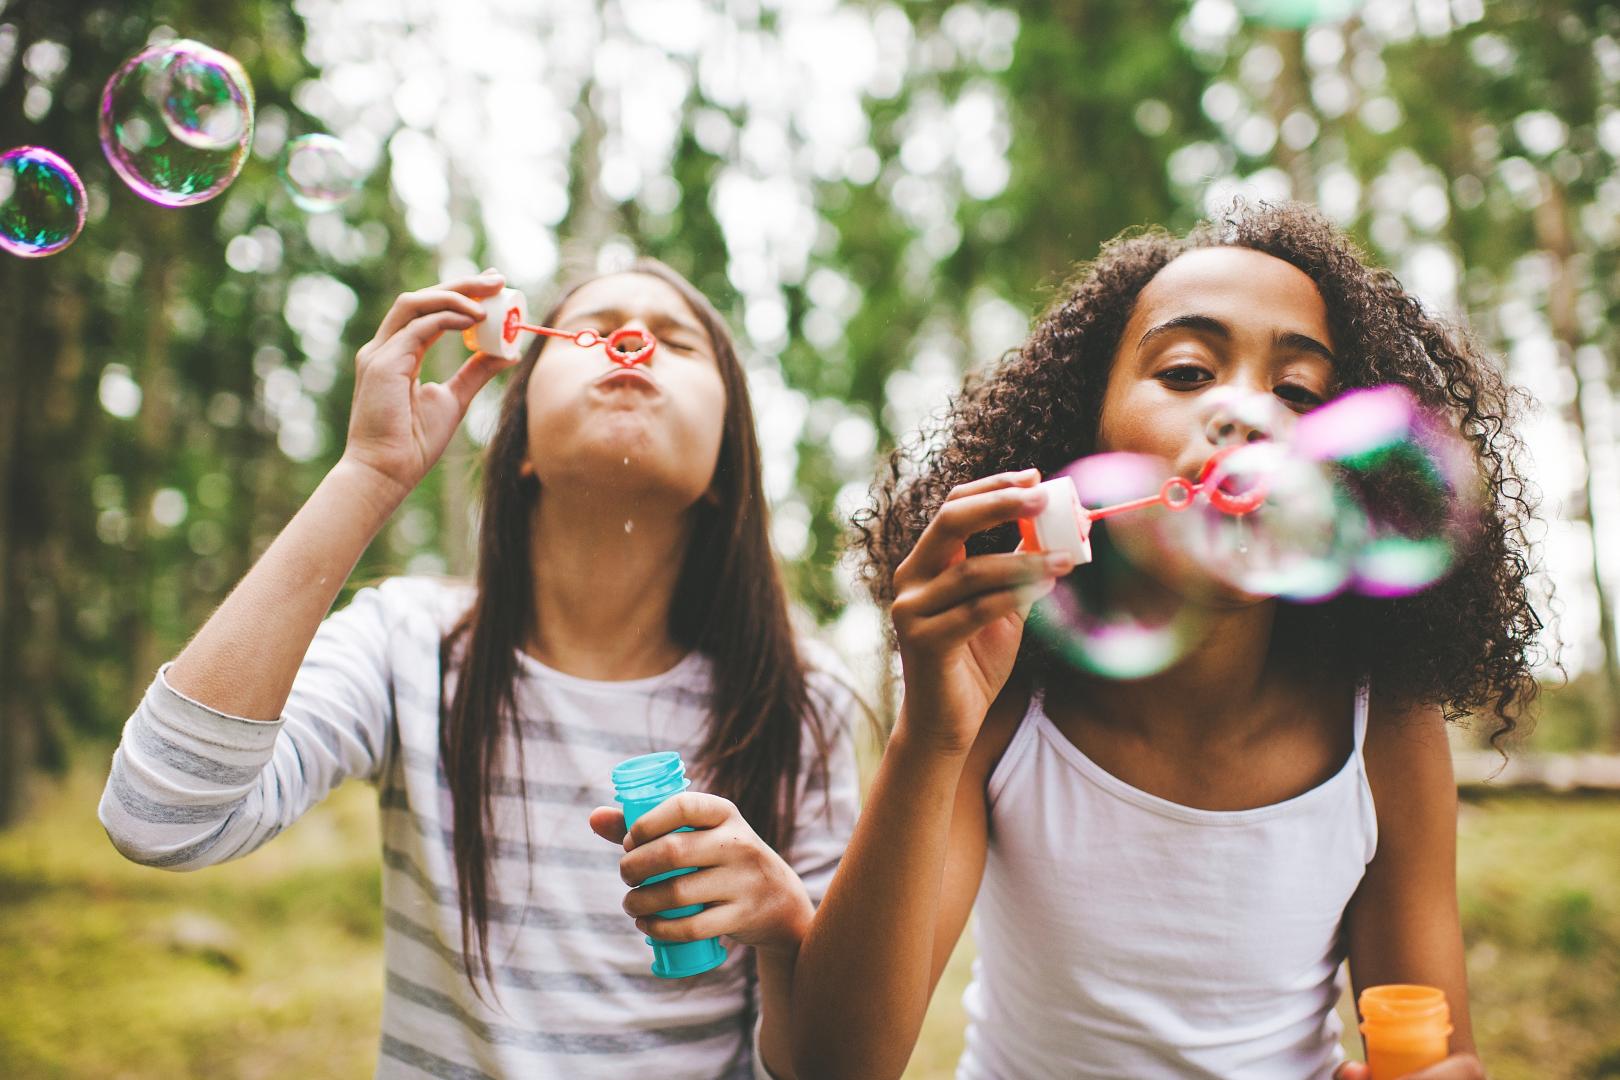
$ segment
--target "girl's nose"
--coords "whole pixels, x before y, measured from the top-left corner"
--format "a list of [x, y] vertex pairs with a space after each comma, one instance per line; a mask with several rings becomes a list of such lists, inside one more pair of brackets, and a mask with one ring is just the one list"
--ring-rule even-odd
[[1215, 389], [1206, 395], [1203, 404], [1204, 434], [1210, 445], [1217, 446], [1248, 443], [1272, 439], [1278, 430], [1279, 408], [1271, 395], [1225, 387]]

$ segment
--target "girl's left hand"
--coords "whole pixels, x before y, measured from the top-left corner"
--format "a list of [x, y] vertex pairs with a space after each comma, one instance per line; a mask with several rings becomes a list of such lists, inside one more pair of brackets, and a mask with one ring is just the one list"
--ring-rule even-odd
[[[1438, 1063], [1406, 1076], [1401, 1080], [1487, 1080], [1480, 1058], [1473, 1054], [1455, 1054]], [[1355, 1062], [1347, 1062], [1338, 1067], [1333, 1074], [1333, 1080], [1370, 1080], [1371, 1074], [1368, 1065]]]
[[[755, 833], [732, 802], [714, 794], [684, 791], [644, 814], [626, 836], [622, 809], [599, 807], [590, 816], [591, 829], [606, 840], [623, 844], [628, 853], [620, 862], [621, 879], [632, 888], [622, 905], [642, 932], [665, 942], [688, 942], [722, 935], [763, 950], [795, 953], [815, 913], [803, 884], [791, 867]], [[706, 904], [705, 910], [681, 919], [661, 919], [655, 912], [694, 904]], [[642, 887], [641, 882], [658, 874], [687, 867], [699, 868], [694, 872]], [[686, 826], [695, 831], [676, 832]]]

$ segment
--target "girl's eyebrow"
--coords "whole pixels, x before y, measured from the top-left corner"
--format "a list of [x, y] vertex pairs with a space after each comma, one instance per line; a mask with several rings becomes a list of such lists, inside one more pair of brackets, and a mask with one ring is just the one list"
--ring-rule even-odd
[[1144, 333], [1138, 344], [1139, 350], [1145, 346], [1150, 339], [1178, 330], [1190, 330], [1196, 332], [1209, 334], [1229, 340], [1231, 336], [1230, 328], [1224, 322], [1207, 315], [1187, 314], [1174, 317], [1151, 328]]
[[1296, 332], [1285, 332], [1277, 334], [1274, 341], [1281, 348], [1315, 354], [1330, 364], [1334, 364], [1336, 361], [1333, 353], [1325, 344], [1307, 335]]
[[[1211, 316], [1196, 314], [1187, 314], [1174, 317], [1147, 330], [1139, 341], [1138, 350], [1142, 349], [1152, 338], [1178, 330], [1185, 330], [1212, 335], [1229, 341], [1233, 334], [1227, 324]], [[1295, 331], [1287, 331], [1274, 334], [1274, 344], [1283, 349], [1313, 353], [1332, 365], [1335, 361], [1334, 354], [1325, 344], [1306, 334]]]
[[[675, 315], [656, 313], [649, 316], [647, 320], [650, 325], [661, 325], [671, 327], [701, 336], [702, 332], [688, 322]], [[604, 318], [610, 321], [622, 322], [626, 320], [626, 314], [621, 308], [607, 307], [569, 315], [568, 320]]]

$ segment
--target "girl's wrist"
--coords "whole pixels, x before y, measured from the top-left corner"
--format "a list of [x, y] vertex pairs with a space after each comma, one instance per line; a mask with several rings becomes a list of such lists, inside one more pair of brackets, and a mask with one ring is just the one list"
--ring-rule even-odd
[[906, 756], [925, 757], [944, 762], [962, 763], [967, 758], [975, 737], [960, 730], [953, 730], [937, 724], [918, 723], [914, 718], [910, 706], [903, 701], [895, 726], [891, 733], [885, 753], [896, 752]]
[[814, 917], [814, 909], [801, 887], [797, 893], [790, 911], [783, 920], [778, 932], [771, 939], [756, 946], [757, 951], [784, 960], [794, 960]]
[[409, 493], [410, 488], [385, 474], [373, 466], [344, 454], [327, 475], [325, 483], [333, 486], [348, 496], [359, 501], [379, 529], [399, 507]]

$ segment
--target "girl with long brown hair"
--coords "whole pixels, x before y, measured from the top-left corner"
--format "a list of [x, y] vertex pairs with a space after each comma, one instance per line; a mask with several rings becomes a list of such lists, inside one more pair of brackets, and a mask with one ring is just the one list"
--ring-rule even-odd
[[[247, 854], [349, 776], [377, 783], [382, 811], [387, 977], [378, 1076], [610, 1077], [653, 1068], [663, 1077], [790, 1076], [785, 1027], [797, 946], [852, 827], [857, 787], [847, 721], [853, 699], [823, 663], [811, 664], [790, 626], [785, 593], [769, 547], [759, 454], [743, 370], [723, 321], [706, 299], [670, 267], [647, 260], [569, 289], [544, 321], [568, 331], [634, 329], [658, 342], [648, 361], [629, 368], [568, 340], [538, 338], [518, 362], [478, 353], [442, 385], [418, 380], [424, 351], [442, 334], [472, 327], [504, 282], [493, 272], [400, 296], [359, 358], [348, 442], [338, 465], [178, 658], [163, 668], [126, 727], [100, 811], [111, 838], [126, 856], [149, 865], [188, 870]], [[345, 610], [322, 620], [362, 551], [439, 457], [478, 389], [514, 366], [484, 465], [476, 583], [400, 577], [360, 591]], [[697, 783], [640, 819], [627, 838], [621, 813], [604, 807], [615, 762], [657, 750], [680, 750]], [[639, 929], [668, 942], [720, 936], [734, 945], [718, 969], [681, 981], [656, 978]], [[688, 918], [661, 920], [655, 912], [705, 904]], [[697, 872], [640, 887], [648, 878], [687, 866]]]

